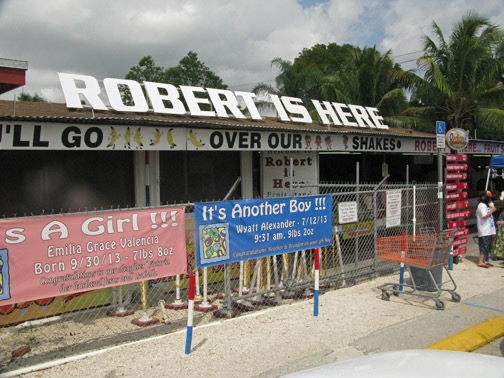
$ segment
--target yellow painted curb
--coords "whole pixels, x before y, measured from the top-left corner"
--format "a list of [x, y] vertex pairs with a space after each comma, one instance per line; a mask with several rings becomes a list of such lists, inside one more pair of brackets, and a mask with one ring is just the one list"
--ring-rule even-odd
[[504, 318], [500, 317], [495, 317], [493, 318], [462, 331], [437, 342], [430, 345], [425, 349], [447, 350], [469, 352], [473, 351], [498, 338], [504, 336]]

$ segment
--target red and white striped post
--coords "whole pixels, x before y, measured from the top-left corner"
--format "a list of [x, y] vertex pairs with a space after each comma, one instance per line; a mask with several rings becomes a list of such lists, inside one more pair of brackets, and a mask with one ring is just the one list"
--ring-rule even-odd
[[319, 274], [320, 266], [319, 249], [315, 247], [314, 252], [314, 286], [315, 284], [314, 291], [314, 316], [318, 316], [319, 306]]
[[188, 315], [187, 328], [186, 337], [185, 354], [190, 354], [192, 340], [193, 328], [194, 305], [195, 289], [195, 274], [191, 272], [189, 279], [189, 283], [188, 306]]

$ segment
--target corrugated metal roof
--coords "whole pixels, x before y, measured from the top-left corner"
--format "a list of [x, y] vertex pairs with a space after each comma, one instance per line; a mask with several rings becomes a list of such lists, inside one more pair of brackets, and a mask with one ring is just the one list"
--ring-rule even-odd
[[14, 68], [18, 69], [27, 70], [28, 68], [28, 63], [27, 61], [17, 60], [12, 59], [0, 58], [0, 67]]
[[316, 123], [304, 124], [284, 122], [271, 118], [267, 118], [258, 121], [250, 119], [243, 120], [231, 118], [220, 118], [168, 115], [149, 113], [134, 113], [118, 112], [113, 110], [107, 111], [97, 111], [90, 108], [76, 109], [68, 109], [65, 104], [42, 102], [28, 102], [0, 100], [0, 121], [7, 122], [25, 121], [40, 122], [53, 122], [64, 123], [87, 124], [139, 125], [160, 127], [164, 126], [169, 127], [178, 126], [186, 128], [209, 128], [222, 129], [297, 132], [312, 132], [361, 134], [426, 138], [434, 138], [435, 135], [408, 129], [395, 128], [379, 129], [345, 126], [329, 126]]

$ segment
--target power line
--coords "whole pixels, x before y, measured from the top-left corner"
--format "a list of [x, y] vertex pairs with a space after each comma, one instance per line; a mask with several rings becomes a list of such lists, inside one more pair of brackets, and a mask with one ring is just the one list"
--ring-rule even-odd
[[415, 62], [418, 60], [416, 59], [412, 59], [404, 61], [400, 62], [396, 62], [399, 64], [407, 63], [411, 62]]
[[421, 50], [419, 51], [418, 51], [407, 53], [396, 55], [392, 57], [395, 58], [396, 58], [404, 56], [409, 55], [420, 53], [425, 53], [423, 52], [425, 51]]

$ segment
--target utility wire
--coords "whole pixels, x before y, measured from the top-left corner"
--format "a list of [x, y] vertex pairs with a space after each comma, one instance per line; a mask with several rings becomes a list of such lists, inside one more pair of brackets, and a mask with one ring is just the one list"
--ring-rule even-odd
[[420, 53], [424, 53], [424, 52], [422, 49], [421, 51], [417, 51], [408, 53], [401, 54], [393, 56], [393, 58], [396, 58], [404, 56], [409, 55]]

